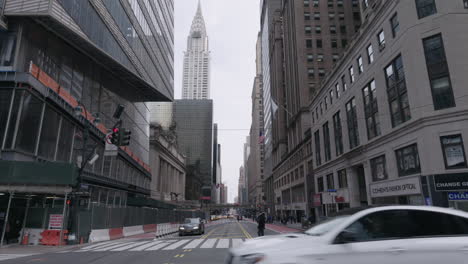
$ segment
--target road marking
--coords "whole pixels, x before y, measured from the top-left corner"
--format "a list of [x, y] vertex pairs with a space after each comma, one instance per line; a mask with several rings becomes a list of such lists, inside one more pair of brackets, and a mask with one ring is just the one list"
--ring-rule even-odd
[[246, 237], [247, 238], [252, 238], [252, 237], [244, 228], [238, 221], [237, 223]]
[[239, 246], [243, 243], [243, 239], [232, 239], [232, 248], [235, 248]]
[[213, 248], [214, 244], [216, 243], [217, 239], [207, 239], [205, 243], [200, 246], [200, 248]]
[[145, 249], [145, 251], [155, 251], [166, 246], [170, 244], [171, 243], [162, 243], [157, 245], [156, 245], [149, 248]]
[[229, 248], [230, 240], [228, 239], [219, 239], [218, 243], [216, 247], [217, 248]]
[[202, 239], [206, 239], [207, 238], [216, 230], [220, 228], [221, 227], [217, 227], [215, 228], [207, 234], [206, 235], [201, 237]]
[[179, 256], [179, 254], [178, 254], [174, 256], [174, 258], [178, 258]]
[[183, 248], [185, 249], [189, 249], [196, 248], [200, 243], [204, 241], [204, 239], [194, 239], [194, 240], [184, 247]]
[[184, 257], [184, 254], [182, 254], [179, 256], [180, 258]]
[[109, 251], [122, 251], [139, 246], [143, 244], [145, 244], [148, 242], [146, 241], [144, 242], [140, 242], [128, 245], [121, 247], [115, 248]]
[[120, 242], [111, 241], [109, 242], [107, 242], [95, 244], [81, 248], [81, 250], [91, 249], [99, 247], [107, 246], [113, 244], [119, 243]]
[[19, 258], [30, 256], [34, 254], [0, 254], [0, 261]]
[[164, 250], [173, 250], [191, 241], [192, 240], [181, 240], [163, 249]]
[[93, 249], [89, 251], [105, 251], [119, 247], [135, 243], [136, 242], [130, 242], [124, 243], [122, 242], [111, 246], [99, 248]]
[[157, 242], [152, 242], [139, 246], [135, 248], [130, 249], [130, 251], [142, 251], [148, 248], [158, 244], [163, 242], [161, 241], [155, 241]]
[[183, 253], [184, 252], [191, 252], [193, 250], [191, 249], [184, 249]]

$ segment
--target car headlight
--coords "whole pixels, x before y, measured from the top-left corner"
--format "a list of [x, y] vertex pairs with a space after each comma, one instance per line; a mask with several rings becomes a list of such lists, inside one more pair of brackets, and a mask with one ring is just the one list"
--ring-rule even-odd
[[244, 264], [253, 264], [260, 263], [263, 259], [264, 261], [265, 255], [261, 254], [260, 254], [247, 254], [249, 255], [245, 255], [241, 256], [241, 263]]
[[184, 230], [186, 228], [182, 227], [179, 227], [180, 230]]
[[198, 229], [200, 227], [196, 226], [194, 227], [192, 228], [194, 229]]

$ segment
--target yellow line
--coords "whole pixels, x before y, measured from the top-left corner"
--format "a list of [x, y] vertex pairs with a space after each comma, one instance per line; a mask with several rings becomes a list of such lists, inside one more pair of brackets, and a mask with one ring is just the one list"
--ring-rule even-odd
[[252, 237], [244, 228], [238, 221], [237, 223], [247, 239], [252, 238]]
[[182, 254], [178, 257], [180, 258], [184, 257], [184, 254]]
[[179, 254], [178, 254], [174, 256], [174, 258], [178, 258], [179, 256]]
[[210, 236], [213, 232], [220, 228], [221, 227], [217, 227], [215, 228], [207, 234], [201, 237], [201, 239], [205, 239]]

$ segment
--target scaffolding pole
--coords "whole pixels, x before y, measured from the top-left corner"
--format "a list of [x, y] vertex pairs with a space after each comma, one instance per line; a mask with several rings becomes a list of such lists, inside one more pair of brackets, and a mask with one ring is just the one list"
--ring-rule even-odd
[[3, 228], [0, 243], [0, 247], [3, 247], [4, 238], [6, 233], [7, 224], [8, 224], [9, 213], [13, 196], [14, 196], [14, 192], [11, 192], [9, 198], [7, 209], [3, 226]]
[[62, 246], [63, 232], [65, 220], [66, 208], [67, 206], [68, 192], [66, 192], [65, 195], [63, 207], [62, 216], [62, 225], [60, 231], [59, 242], [59, 246]]

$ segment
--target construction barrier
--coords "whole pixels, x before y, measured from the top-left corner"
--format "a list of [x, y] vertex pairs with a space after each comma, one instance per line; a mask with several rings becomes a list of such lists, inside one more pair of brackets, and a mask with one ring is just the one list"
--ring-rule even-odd
[[63, 230], [62, 237], [62, 241], [60, 244], [60, 239], [61, 231], [59, 230], [45, 230], [41, 233], [41, 237], [40, 241], [41, 245], [55, 246], [62, 245], [66, 245], [66, 241], [68, 238], [68, 230]]

